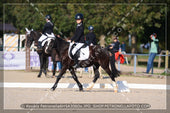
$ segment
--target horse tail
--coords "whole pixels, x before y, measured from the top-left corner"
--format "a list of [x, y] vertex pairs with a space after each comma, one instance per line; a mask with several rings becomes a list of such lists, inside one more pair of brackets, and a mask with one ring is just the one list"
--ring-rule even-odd
[[109, 56], [109, 59], [111, 67], [111, 71], [114, 78], [120, 76], [120, 71], [117, 70], [115, 64], [115, 55], [114, 54], [111, 56]]

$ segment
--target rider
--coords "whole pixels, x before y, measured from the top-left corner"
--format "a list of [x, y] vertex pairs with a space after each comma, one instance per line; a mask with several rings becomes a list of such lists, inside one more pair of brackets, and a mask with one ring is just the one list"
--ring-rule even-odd
[[39, 38], [38, 43], [38, 49], [40, 49], [41, 51], [42, 47], [42, 42], [48, 38], [47, 35], [47, 34], [51, 34], [54, 35], [53, 32], [54, 25], [53, 24], [51, 21], [52, 19], [50, 15], [46, 15], [45, 18], [47, 23], [45, 24], [43, 29], [42, 32], [42, 36]]
[[[76, 30], [74, 35], [71, 39], [72, 44], [73, 43], [77, 42], [78, 43], [84, 43], [84, 30], [83, 19], [83, 17], [84, 19], [83, 14], [79, 13], [75, 15], [75, 17], [77, 25]], [[72, 67], [77, 68], [79, 67], [79, 61], [78, 60], [80, 48], [75, 54], [73, 57], [75, 58], [73, 60], [75, 61], [75, 65]]]
[[94, 27], [93, 26], [89, 26], [88, 28], [89, 32], [86, 36], [86, 42], [87, 44], [92, 46], [93, 45], [97, 45], [96, 36], [93, 31], [94, 29]]

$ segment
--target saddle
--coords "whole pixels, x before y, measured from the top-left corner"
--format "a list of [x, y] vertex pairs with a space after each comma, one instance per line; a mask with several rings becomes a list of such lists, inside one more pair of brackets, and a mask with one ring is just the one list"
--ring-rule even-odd
[[[87, 60], [88, 59], [90, 54], [89, 50], [89, 46], [85, 46], [84, 48], [84, 43], [70, 43], [68, 53], [68, 57], [69, 55], [70, 59], [75, 59], [73, 58], [75, 54], [79, 54], [78, 60]], [[76, 52], [80, 51], [79, 52], [79, 53]]]
[[[44, 46], [44, 45], [47, 41], [47, 47], [51, 41], [51, 40], [55, 40], [55, 36], [52, 32], [52, 34], [47, 34], [46, 32], [46, 36], [47, 38], [46, 39], [42, 41], [42, 46]], [[45, 35], [44, 34], [44, 36], [45, 36]]]
[[47, 47], [46, 45], [45, 51], [47, 54], [47, 50], [49, 46], [50, 42], [55, 40], [55, 36], [52, 32], [52, 34], [48, 34], [46, 33], [47, 38], [44, 40], [43, 39], [42, 46], [44, 46], [44, 45], [47, 41]]

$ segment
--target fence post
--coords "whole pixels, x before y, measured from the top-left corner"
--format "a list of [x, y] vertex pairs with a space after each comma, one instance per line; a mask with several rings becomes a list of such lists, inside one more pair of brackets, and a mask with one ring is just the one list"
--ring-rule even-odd
[[161, 64], [161, 56], [163, 53], [163, 51], [161, 51], [159, 58], [158, 64], [158, 68], [160, 68]]
[[153, 74], [153, 64], [152, 67], [151, 74]]
[[136, 55], [134, 55], [134, 72], [136, 75], [136, 59], [137, 59]]
[[165, 71], [167, 74], [168, 68], [168, 63], [169, 59], [168, 61], [169, 56], [167, 55], [169, 55], [169, 51], [167, 49], [166, 53], [165, 62]]
[[30, 71], [30, 48], [27, 48], [26, 46], [26, 71]]
[[120, 58], [118, 61], [118, 69], [120, 72]]

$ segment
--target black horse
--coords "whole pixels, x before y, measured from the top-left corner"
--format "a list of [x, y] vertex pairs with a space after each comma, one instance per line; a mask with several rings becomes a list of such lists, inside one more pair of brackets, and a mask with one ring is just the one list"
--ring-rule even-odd
[[[55, 49], [49, 49], [51, 50], [50, 52], [48, 48], [48, 50], [46, 50], [47, 43], [46, 42], [42, 50], [37, 50], [38, 56], [39, 54], [40, 65], [40, 69], [39, 73], [37, 77], [41, 77], [42, 73], [43, 72], [47, 78], [47, 73], [48, 57], [51, 56], [52, 56], [53, 64], [56, 65], [55, 58], [56, 53]], [[39, 32], [31, 30], [30, 32], [26, 27], [27, 34], [26, 35], [26, 47], [30, 48], [33, 42], [34, 42], [34, 45], [37, 46], [38, 44], [38, 40], [41, 36], [42, 34]], [[53, 73], [55, 73], [55, 69], [54, 68]]]
[[[86, 60], [80, 61], [80, 67], [84, 68], [85, 67], [93, 66], [94, 72], [95, 74], [94, 79], [90, 86], [87, 88], [90, 89], [94, 86], [95, 81], [96, 82], [100, 75], [98, 70], [100, 65], [110, 77], [113, 82], [114, 86], [116, 85], [116, 87], [114, 87], [115, 92], [117, 91], [117, 87], [115, 79], [115, 77], [119, 76], [119, 72], [116, 68], [115, 65], [115, 61], [111, 59], [110, 58], [109, 52], [105, 49], [98, 45], [94, 45], [96, 46], [90, 46], [89, 51], [90, 49], [90, 55], [88, 59]], [[55, 90], [59, 81], [63, 75], [66, 71], [68, 68], [71, 73], [74, 80], [75, 80], [79, 87], [79, 90], [82, 91], [83, 89], [82, 85], [79, 81], [76, 75], [75, 71], [73, 67], [74, 63], [74, 60], [71, 60], [68, 55], [69, 44], [70, 43], [60, 38], [56, 38], [55, 41], [54, 41], [50, 43], [50, 47], [57, 48], [56, 49], [56, 50], [61, 59], [62, 64], [62, 68], [57, 78], [55, 83], [51, 89], [51, 90]], [[111, 70], [109, 66], [109, 65], [111, 62]], [[48, 48], [50, 49], [52, 48]]]

